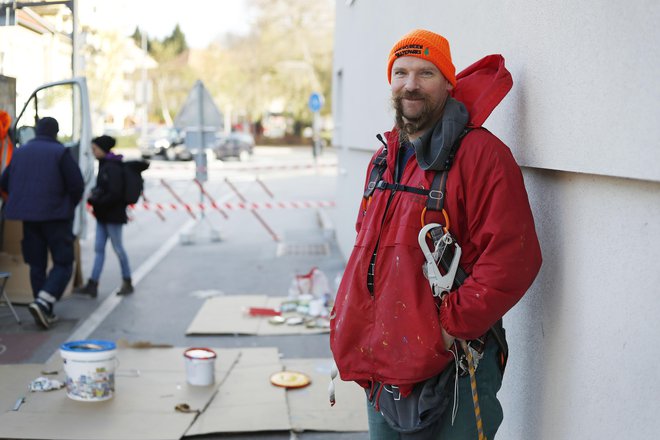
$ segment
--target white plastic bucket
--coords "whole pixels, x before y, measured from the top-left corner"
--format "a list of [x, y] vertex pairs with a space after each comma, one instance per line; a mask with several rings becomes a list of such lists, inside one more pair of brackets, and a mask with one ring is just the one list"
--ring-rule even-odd
[[114, 374], [117, 365], [116, 354], [116, 347], [115, 342], [99, 340], [81, 340], [64, 343], [60, 347], [60, 353], [63, 360], [66, 391], [68, 398], [79, 401], [104, 401], [113, 397], [115, 389]]
[[189, 348], [184, 353], [187, 381], [190, 385], [199, 386], [207, 386], [213, 384], [215, 381], [215, 360], [217, 356], [213, 350], [206, 348]]

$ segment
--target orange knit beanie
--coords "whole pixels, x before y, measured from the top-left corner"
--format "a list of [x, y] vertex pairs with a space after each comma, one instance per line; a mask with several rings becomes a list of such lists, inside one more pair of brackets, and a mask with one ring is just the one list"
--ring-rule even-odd
[[389, 55], [388, 66], [387, 70], [388, 80], [391, 84], [391, 73], [393, 64], [396, 59], [403, 56], [412, 56], [427, 60], [433, 63], [453, 86], [456, 86], [455, 67], [452, 62], [449, 44], [445, 38], [438, 34], [425, 30], [417, 29], [403, 36], [393, 47]]

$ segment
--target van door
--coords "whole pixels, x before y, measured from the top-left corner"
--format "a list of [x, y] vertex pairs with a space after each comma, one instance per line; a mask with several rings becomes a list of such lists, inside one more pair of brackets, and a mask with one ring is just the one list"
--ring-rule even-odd
[[[70, 149], [81, 170], [85, 184], [87, 195], [94, 183], [94, 158], [91, 148], [91, 119], [88, 92], [85, 78], [80, 77], [67, 80], [45, 84], [36, 89], [25, 104], [15, 121], [12, 132], [15, 147], [19, 148], [35, 136], [36, 121], [47, 116], [55, 118], [59, 124], [58, 140], [66, 147]], [[79, 237], [85, 233], [86, 225], [86, 196], [76, 208], [74, 223], [74, 234]]]

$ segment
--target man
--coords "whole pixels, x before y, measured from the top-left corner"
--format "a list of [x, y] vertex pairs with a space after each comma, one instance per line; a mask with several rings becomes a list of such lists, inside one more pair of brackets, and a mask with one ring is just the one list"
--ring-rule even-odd
[[[0, 188], [8, 194], [5, 209], [5, 215], [7, 219], [23, 220], [22, 252], [25, 261], [30, 267], [30, 281], [35, 300], [28, 307], [38, 326], [47, 329], [57, 320], [53, 306], [61, 297], [72, 275], [74, 258], [74, 236], [72, 230], [75, 206], [80, 202], [84, 189], [84, 182], [79, 168], [69, 151], [56, 138], [60, 127], [54, 118], [44, 117], [37, 122], [35, 138], [15, 150], [12, 160], [0, 178]], [[48, 255], [50, 251], [53, 266], [47, 274]]]
[[[507, 146], [480, 125], [511, 88], [511, 79], [500, 56], [486, 57], [456, 76], [447, 39], [428, 30], [415, 30], [402, 37], [391, 49], [387, 69], [396, 121], [394, 129], [385, 134], [386, 146], [377, 151], [368, 170], [364, 197], [356, 225], [358, 235], [339, 288], [331, 321], [331, 348], [342, 379], [355, 381], [367, 390], [370, 437], [374, 439], [461, 439], [493, 438], [504, 416], [496, 395], [500, 387], [506, 355], [506, 343], [499, 319], [524, 295], [540, 269], [541, 255], [522, 175]], [[421, 267], [426, 261], [417, 238], [422, 226], [431, 223], [441, 223], [440, 233], [449, 232], [461, 248], [460, 269], [450, 292], [435, 297]], [[476, 367], [474, 391], [471, 385], [469, 367]]]
[[126, 204], [124, 196], [124, 184], [122, 156], [110, 152], [117, 142], [112, 136], [104, 135], [92, 139], [92, 148], [94, 156], [99, 160], [99, 168], [95, 187], [92, 191], [88, 201], [92, 206], [97, 223], [95, 243], [95, 259], [91, 275], [86, 285], [74, 291], [76, 293], [85, 294], [95, 298], [98, 293], [98, 284], [104, 264], [106, 242], [109, 237], [119, 261], [123, 280], [117, 295], [132, 294], [134, 290], [131, 279], [131, 272], [127, 255], [123, 245], [122, 236], [123, 225], [127, 223]]

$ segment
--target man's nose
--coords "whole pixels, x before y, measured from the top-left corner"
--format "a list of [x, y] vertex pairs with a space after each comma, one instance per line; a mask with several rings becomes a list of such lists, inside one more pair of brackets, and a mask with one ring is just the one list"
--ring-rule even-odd
[[418, 89], [419, 87], [419, 82], [417, 76], [414, 74], [409, 74], [406, 78], [406, 80], [404, 86], [405, 90], [409, 91], [413, 91]]

